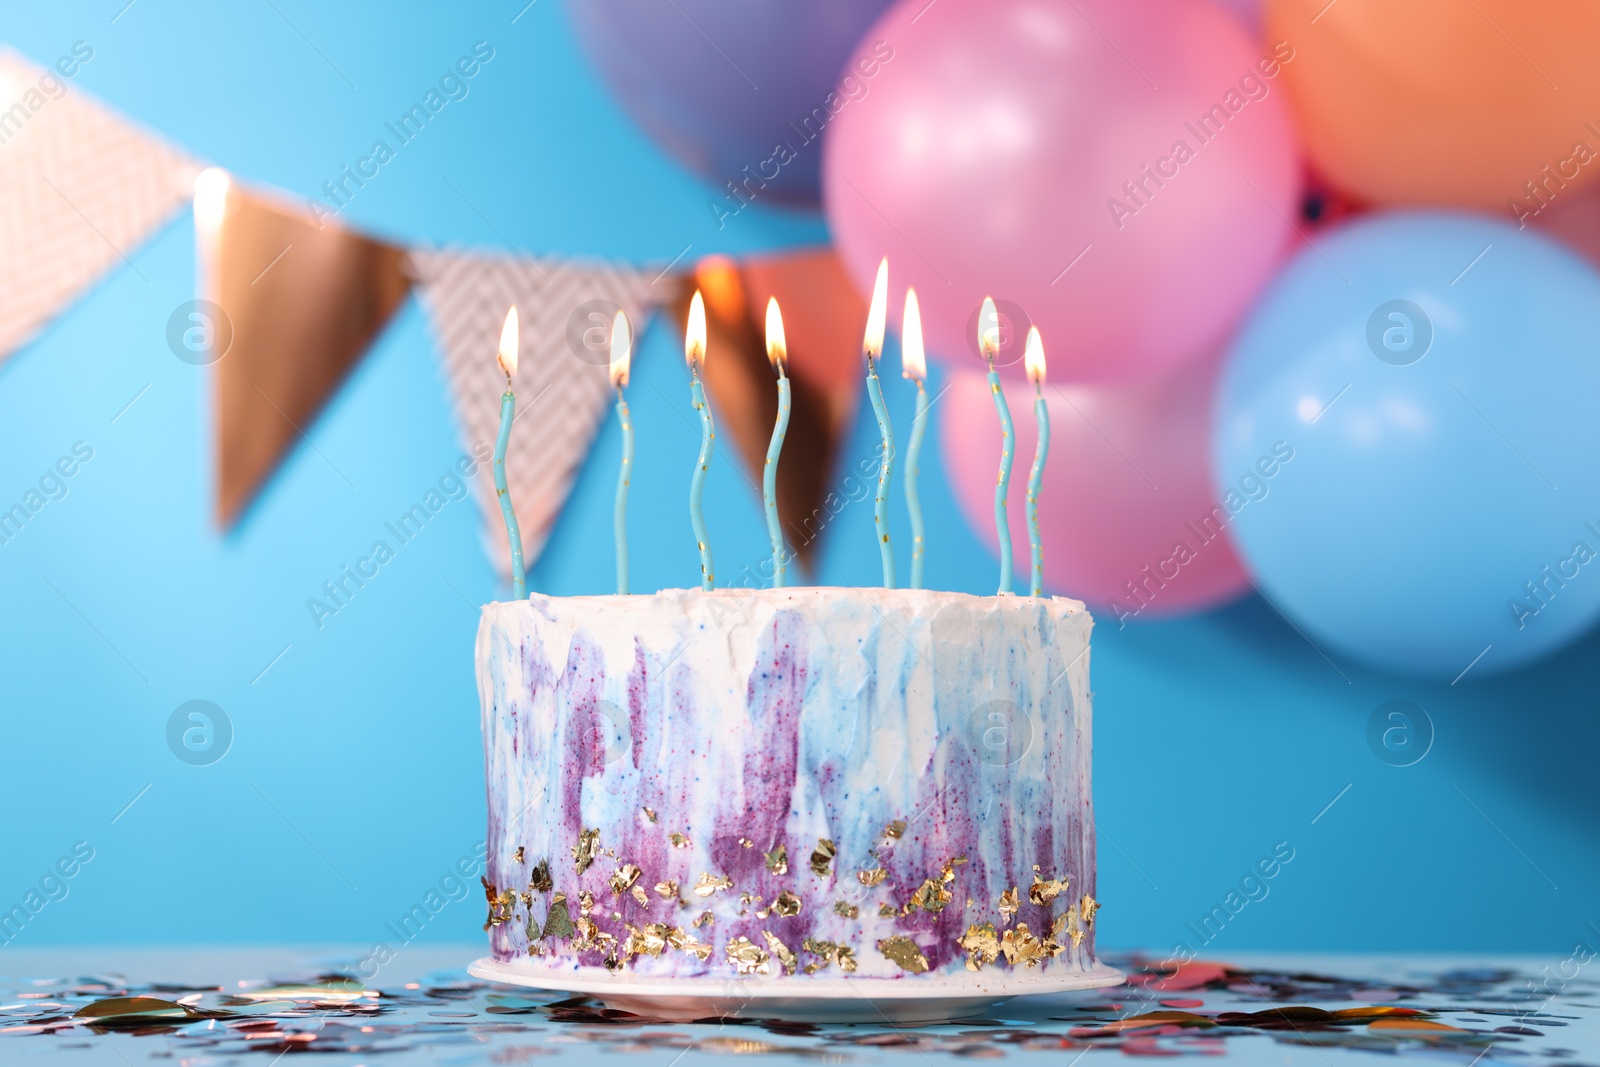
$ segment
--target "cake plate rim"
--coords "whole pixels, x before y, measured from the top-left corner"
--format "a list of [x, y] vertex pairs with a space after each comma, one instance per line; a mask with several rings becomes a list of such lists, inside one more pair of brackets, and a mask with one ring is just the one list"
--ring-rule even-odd
[[797, 981], [774, 977], [642, 977], [589, 970], [555, 971], [523, 960], [503, 961], [484, 956], [466, 967], [469, 974], [481, 979], [546, 991], [577, 993], [597, 998], [610, 1007], [680, 1021], [710, 1018], [776, 1018], [815, 1022], [935, 1022], [969, 1017], [1013, 997], [1057, 993], [1119, 985], [1126, 981], [1123, 972], [1097, 961], [1092, 969], [1069, 974], [1028, 977], [997, 970], [993, 980], [978, 974], [907, 979], [872, 977], [807, 977]]

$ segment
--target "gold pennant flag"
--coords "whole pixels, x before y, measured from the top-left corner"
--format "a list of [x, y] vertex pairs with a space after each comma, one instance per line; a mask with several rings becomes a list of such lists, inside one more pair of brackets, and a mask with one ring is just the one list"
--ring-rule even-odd
[[211, 323], [215, 344], [216, 522], [226, 528], [235, 522], [402, 303], [411, 284], [404, 270], [405, 252], [326, 222], [319, 226], [304, 213], [245, 190], [218, 171], [208, 171], [197, 184], [196, 215], [203, 297], [220, 307], [220, 322]]
[[733, 262], [720, 256], [703, 259], [685, 282], [676, 311], [681, 326], [694, 288], [701, 288], [706, 304], [708, 338], [705, 380], [720, 426], [726, 426], [758, 492], [777, 409], [775, 374], [766, 354], [764, 331], [766, 302], [775, 295], [784, 315], [792, 398], [791, 416], [777, 477], [777, 505], [787, 545], [811, 571], [823, 526], [823, 507], [838, 452], [854, 421], [866, 370], [859, 351], [867, 309], [831, 248]]

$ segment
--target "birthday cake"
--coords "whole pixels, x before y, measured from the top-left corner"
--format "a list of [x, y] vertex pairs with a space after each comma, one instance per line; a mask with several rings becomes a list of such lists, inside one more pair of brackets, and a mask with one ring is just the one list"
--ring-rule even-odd
[[790, 588], [527, 599], [486, 605], [475, 644], [488, 787], [487, 928], [494, 958], [527, 973], [805, 984], [828, 978], [952, 984], [1115, 974], [1095, 963], [1095, 846], [1091, 794], [1090, 616], [1080, 601], [913, 590]]

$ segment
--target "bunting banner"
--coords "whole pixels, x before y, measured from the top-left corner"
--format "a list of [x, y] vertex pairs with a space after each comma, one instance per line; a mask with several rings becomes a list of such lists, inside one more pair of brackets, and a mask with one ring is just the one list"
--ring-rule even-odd
[[[765, 301], [776, 295], [785, 311], [793, 403], [777, 502], [791, 548], [806, 567], [813, 563], [830, 470], [858, 407], [862, 375], [855, 356], [866, 307], [830, 248], [731, 261], [717, 256], [677, 271], [471, 251], [403, 248], [311, 216], [299, 203], [205, 166], [90, 99], [72, 82], [94, 51], [82, 41], [48, 69], [0, 47], [0, 283], [0, 360], [24, 345], [101, 277], [129, 262], [138, 246], [193, 201], [197, 242], [197, 293], [168, 340], [182, 359], [213, 368], [216, 523], [225, 529], [236, 524], [415, 287], [434, 327], [460, 433], [467, 450], [495, 440], [504, 381], [493, 357], [507, 308], [515, 304], [522, 322], [517, 421], [506, 469], [529, 563], [536, 561], [567, 499], [575, 477], [610, 406], [609, 333], [615, 311], [626, 312], [639, 335], [656, 309], [673, 308], [680, 324], [694, 287], [705, 290], [711, 336], [706, 385], [757, 497], [777, 401], [764, 344]], [[475, 483], [490, 558], [507, 575], [510, 554], [488, 463]]]
[[10, 49], [0, 49], [0, 231], [0, 360], [18, 350], [108, 271], [126, 265], [145, 240], [174, 217], [190, 199], [197, 167], [187, 156], [90, 99], [72, 83], [83, 65], [93, 59], [94, 48], [80, 41], [50, 68], [38, 67]]
[[[608, 372], [610, 327], [615, 310], [623, 310], [640, 334], [650, 312], [678, 296], [678, 280], [627, 267], [442, 251], [412, 251], [410, 260], [424, 306], [434, 322], [465, 447], [496, 439], [505, 380], [494, 359], [505, 314], [515, 304], [521, 323], [521, 352], [516, 381], [517, 411], [505, 466], [510, 493], [517, 509], [525, 559], [535, 561], [546, 541], [612, 398]], [[508, 542], [488, 464], [481, 464], [476, 485], [492, 559], [509, 575]]]

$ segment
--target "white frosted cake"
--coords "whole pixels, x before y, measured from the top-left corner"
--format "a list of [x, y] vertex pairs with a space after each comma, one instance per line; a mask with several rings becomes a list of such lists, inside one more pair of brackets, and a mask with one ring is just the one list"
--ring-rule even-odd
[[779, 590], [669, 591], [643, 596], [545, 597], [486, 605], [475, 645], [488, 785], [488, 927], [494, 959], [571, 989], [573, 975], [803, 984], [843, 978], [1004, 989], [1009, 978], [1105, 978], [1094, 957], [1095, 857], [1090, 772], [1089, 615], [1079, 601], [884, 589], [796, 588]]

